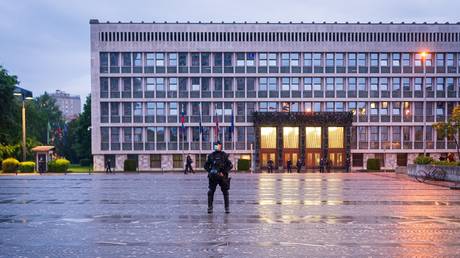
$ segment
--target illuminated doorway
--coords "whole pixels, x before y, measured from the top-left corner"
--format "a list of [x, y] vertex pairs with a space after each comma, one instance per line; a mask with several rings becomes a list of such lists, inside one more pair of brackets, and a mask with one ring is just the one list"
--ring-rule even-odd
[[319, 163], [321, 158], [322, 148], [321, 149], [322, 143], [322, 131], [321, 127], [305, 127], [305, 141], [306, 151], [305, 149], [306, 157], [306, 161], [305, 163], [307, 168], [314, 168], [319, 167]]
[[261, 127], [260, 130], [261, 142], [260, 155], [261, 167], [263, 168], [267, 168], [268, 166], [268, 162], [270, 159], [273, 161], [274, 167], [277, 161], [276, 159], [277, 137], [277, 132], [276, 127]]
[[292, 163], [292, 167], [296, 167], [297, 161], [299, 158], [299, 127], [283, 127], [283, 167], [286, 168], [289, 159]]

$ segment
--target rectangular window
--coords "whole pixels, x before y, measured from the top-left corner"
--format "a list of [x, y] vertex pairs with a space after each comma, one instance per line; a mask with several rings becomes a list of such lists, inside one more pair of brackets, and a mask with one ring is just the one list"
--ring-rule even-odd
[[267, 54], [265, 53], [260, 53], [259, 56], [259, 66], [266, 66], [268, 65], [268, 61]]
[[168, 56], [168, 66], [173, 66], [173, 67], [177, 66], [177, 53], [169, 53]]
[[312, 65], [312, 53], [304, 53], [304, 66], [311, 67]]
[[150, 168], [161, 168], [161, 154], [151, 154], [150, 157]]
[[269, 66], [277, 66], [277, 54], [275, 53], [269, 53], [268, 57], [269, 59]]
[[164, 53], [156, 53], [155, 55], [156, 63], [155, 61], [156, 65], [157, 66], [164, 66], [165, 64], [164, 60], [165, 56]]
[[305, 127], [306, 143], [306, 148], [321, 148], [321, 141], [322, 137], [321, 132], [321, 127]]

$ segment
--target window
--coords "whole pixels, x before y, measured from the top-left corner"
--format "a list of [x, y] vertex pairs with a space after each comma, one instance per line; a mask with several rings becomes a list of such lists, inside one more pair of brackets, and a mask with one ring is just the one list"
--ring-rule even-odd
[[291, 90], [294, 91], [298, 91], [299, 89], [299, 78], [291, 78]]
[[405, 66], [409, 66], [411, 65], [410, 60], [410, 54], [408, 53], [403, 53], [402, 56], [402, 65]]
[[290, 65], [293, 66], [298, 66], [300, 65], [299, 60], [299, 54], [297, 53], [291, 53], [290, 56]]
[[398, 53], [393, 53], [392, 56], [392, 65], [395, 67], [399, 67], [401, 64], [401, 55]]
[[380, 90], [383, 91], [388, 91], [388, 78], [380, 78], [379, 80]]
[[255, 66], [255, 53], [247, 53], [246, 56], [246, 65], [249, 66]]
[[400, 78], [393, 78], [392, 81], [392, 90], [395, 91], [400, 91], [401, 85], [400, 86], [401, 81], [400, 83]]
[[268, 84], [269, 82], [268, 89], [270, 91], [278, 91], [277, 82], [277, 78], [276, 78], [270, 77], [272, 78], [268, 78]]
[[357, 65], [356, 54], [357, 53], [349, 53], [348, 56], [348, 66], [355, 66]]
[[445, 90], [444, 85], [444, 78], [440, 77], [439, 77], [437, 78], [436, 79], [436, 90], [439, 91], [443, 91]]
[[146, 116], [153, 116], [155, 115], [154, 111], [155, 103], [151, 102], [147, 102], [146, 105]]
[[388, 54], [386, 53], [381, 53], [380, 56], [380, 66], [386, 66], [390, 65], [388, 63]]
[[163, 127], [157, 127], [156, 130], [156, 136], [157, 142], [165, 142], [165, 128]]
[[342, 53], [337, 53], [335, 54], [335, 58], [336, 66], [339, 67], [343, 67], [344, 65], [344, 54]]
[[289, 79], [288, 77], [284, 77], [283, 79], [282, 77], [282, 86], [281, 90], [284, 91], [288, 91], [290, 90], [289, 83]]
[[165, 91], [164, 78], [156, 78], [156, 90], [159, 91]]
[[331, 67], [335, 66], [334, 65], [334, 54], [332, 53], [327, 53], [326, 56], [326, 66]]
[[179, 53], [179, 66], [182, 67], [186, 66], [188, 65], [187, 60], [187, 53]]
[[200, 89], [200, 78], [198, 77], [195, 77], [191, 78], [191, 84], [192, 82], [191, 89], [193, 91], [199, 91]]
[[266, 66], [268, 65], [268, 61], [267, 54], [265, 53], [260, 53], [259, 56], [259, 66]]
[[224, 53], [224, 66], [232, 66], [232, 55], [234, 54], [230, 53]]
[[[290, 60], [289, 53], [282, 53], [281, 56], [281, 66], [289, 66], [290, 62]], [[275, 64], [273, 66], [277, 65], [276, 64], [276, 61]]]
[[358, 90], [361, 91], [367, 91], [367, 89], [366, 78], [358, 78]]
[[423, 78], [418, 77], [414, 78], [414, 90], [417, 91], [421, 91], [422, 89], [422, 79]]
[[148, 91], [154, 91], [155, 84], [154, 83], [154, 78], [146, 78], [146, 83], [145, 88], [146, 86], [145, 90]]
[[322, 54], [320, 53], [314, 53], [313, 56], [313, 65], [316, 66], [322, 66]]
[[161, 154], [151, 154], [150, 157], [150, 168], [161, 168]]
[[277, 54], [275, 53], [269, 53], [268, 58], [269, 56], [269, 66], [277, 66]]
[[169, 91], [177, 91], [177, 78], [169, 78], [169, 82], [168, 87], [169, 87]]
[[379, 61], [378, 56], [380, 56], [376, 53], [371, 53], [370, 56], [370, 65], [373, 66], [378, 66], [378, 59]]
[[322, 89], [322, 78], [313, 78], [313, 90], [316, 91], [321, 91]]
[[173, 154], [173, 168], [182, 168], [183, 166], [182, 156], [184, 155], [181, 154]]
[[170, 142], [177, 142], [178, 140], [178, 132], [177, 127], [170, 127], [169, 130], [169, 138]]
[[133, 102], [134, 112], [134, 116], [142, 116], [142, 103], [140, 102], [135, 102], [134, 104]]
[[141, 65], [142, 67], [142, 54], [140, 53], [133, 53], [134, 66], [140, 67]]
[[198, 67], [200, 64], [200, 58], [199, 53], [192, 53], [191, 56], [191, 66], [194, 67]]
[[348, 90], [351, 91], [356, 91], [356, 78], [348, 78]]
[[367, 66], [366, 61], [366, 54], [364, 53], [359, 53], [358, 56], [358, 66]]
[[177, 53], [169, 53], [168, 56], [168, 66], [173, 66], [173, 67], [177, 66]]
[[165, 114], [165, 103], [163, 102], [157, 102], [156, 105], [156, 112], [157, 116], [164, 116]]
[[440, 67], [444, 66], [444, 54], [442, 53], [437, 53], [436, 56], [436, 66]]
[[[311, 67], [312, 65], [312, 53], [304, 53], [304, 66], [306, 66]], [[460, 60], [459, 61], [460, 63]]]
[[164, 66], [165, 64], [164, 60], [165, 56], [164, 53], [156, 53], [156, 66]]
[[310, 78], [306, 77], [305, 79], [304, 77], [304, 91], [311, 91], [312, 89], [312, 78]]
[[172, 116], [177, 116], [178, 114], [178, 103], [176, 102], [173, 102], [169, 103], [169, 115]]
[[154, 54], [152, 53], [147, 53], [146, 56], [146, 66], [154, 66]]
[[334, 78], [328, 77], [326, 79], [326, 90], [329, 91], [334, 91]]

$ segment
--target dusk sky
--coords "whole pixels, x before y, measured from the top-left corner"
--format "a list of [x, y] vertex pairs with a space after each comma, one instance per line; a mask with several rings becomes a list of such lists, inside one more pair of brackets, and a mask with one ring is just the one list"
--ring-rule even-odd
[[90, 61], [89, 20], [95, 18], [104, 21], [118, 22], [141, 21], [150, 22], [201, 21], [205, 22], [214, 21], [283, 22], [313, 22], [343, 22], [347, 21], [352, 22], [391, 22], [455, 22], [460, 21], [460, 1], [456, 0], [388, 0], [382, 1], [360, 0], [337, 0], [333, 1], [319, 0], [229, 0], [225, 1], [215, 0], [203, 0], [183, 1], [173, 0], [117, 1], [111, 0], [97, 1], [81, 0], [77, 1], [29, 0], [0, 0], [0, 65], [19, 78], [21, 87], [32, 90], [35, 96], [60, 89], [72, 94], [81, 95], [82, 99], [90, 92]]

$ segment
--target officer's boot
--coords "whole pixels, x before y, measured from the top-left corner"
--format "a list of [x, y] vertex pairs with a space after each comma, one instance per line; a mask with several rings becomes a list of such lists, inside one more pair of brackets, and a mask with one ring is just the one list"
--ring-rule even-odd
[[225, 213], [230, 213], [229, 204], [229, 193], [230, 192], [226, 191], [222, 194], [224, 195], [224, 199]]
[[213, 211], [213, 201], [214, 193], [212, 191], [208, 191], [208, 213], [212, 213]]

